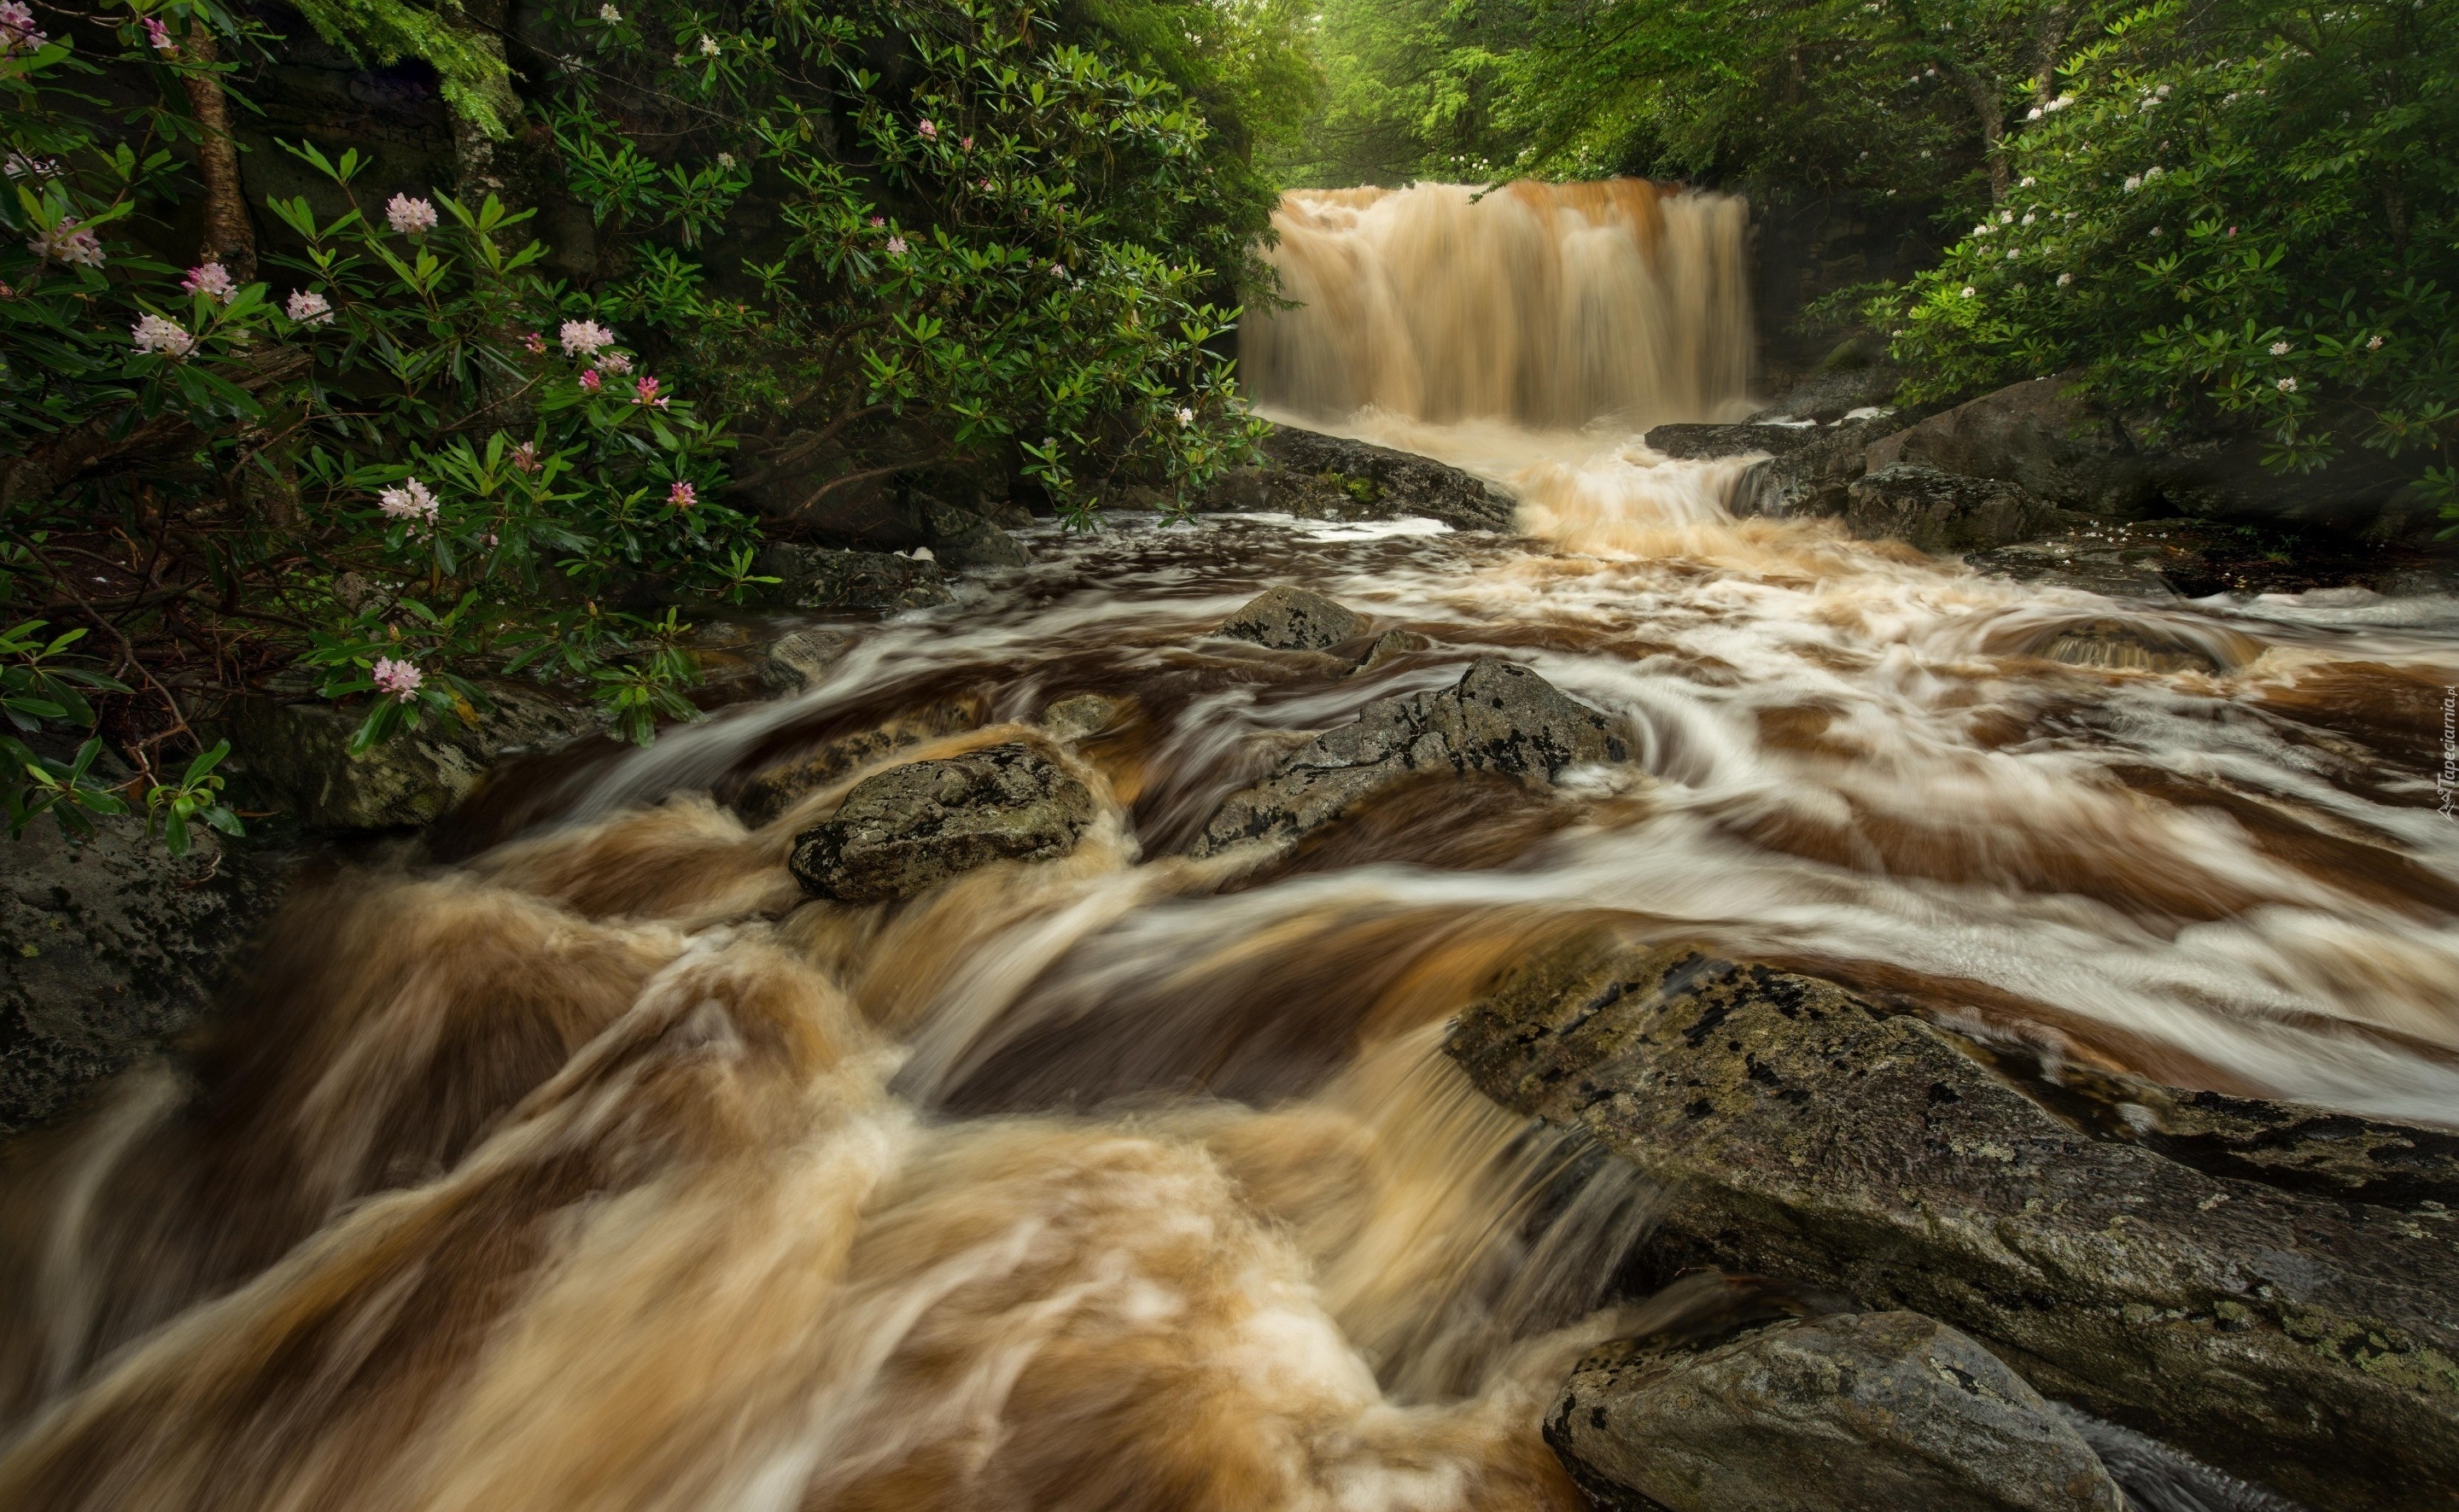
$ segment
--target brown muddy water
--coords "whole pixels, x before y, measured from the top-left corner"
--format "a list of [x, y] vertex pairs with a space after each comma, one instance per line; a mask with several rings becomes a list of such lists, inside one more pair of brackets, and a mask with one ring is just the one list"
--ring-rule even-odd
[[[812, 691], [673, 732], [643, 753], [516, 770], [438, 848], [458, 859], [340, 869], [304, 887], [231, 1007], [181, 1059], [131, 1075], [92, 1117], [13, 1149], [0, 1247], [0, 1507], [33, 1509], [1296, 1509], [1578, 1508], [1536, 1425], [1571, 1360], [1624, 1321], [1615, 1277], [1647, 1222], [1650, 1193], [1596, 1150], [1488, 1105], [1440, 1053], [1444, 1024], [1497, 969], [1587, 923], [1808, 965], [2034, 1056], [2417, 1121], [2459, 1121], [2459, 834], [2435, 788], [2459, 649], [2459, 602], [2343, 593], [2154, 608], [2008, 583], [1813, 524], [1726, 516], [1733, 465], [1665, 462], [1616, 423], [1567, 430], [1506, 412], [1430, 421], [1378, 408], [1327, 422], [1453, 458], [1521, 491], [1524, 536], [1236, 516], [1033, 539], [1038, 563], [873, 629]], [[725, 807], [751, 773], [832, 737], [952, 704], [984, 724], [897, 759], [1019, 738], [1049, 704], [1090, 691], [1127, 701], [1110, 729], [1055, 752], [1096, 790], [1101, 818], [1070, 858], [978, 872], [904, 906], [806, 901], [783, 862], [845, 783], [752, 830]], [[1216, 802], [1372, 699], [1447, 685], [1481, 653], [1514, 658], [1629, 724], [1637, 760], [1538, 792], [1497, 785], [1414, 789], [1272, 861], [1184, 855]], [[1300, 581], [1434, 645], [1372, 669], [1208, 637], [1257, 589]], [[2182, 670], [2077, 666], [2048, 654], [2080, 627], [2114, 622], [2181, 652]]]

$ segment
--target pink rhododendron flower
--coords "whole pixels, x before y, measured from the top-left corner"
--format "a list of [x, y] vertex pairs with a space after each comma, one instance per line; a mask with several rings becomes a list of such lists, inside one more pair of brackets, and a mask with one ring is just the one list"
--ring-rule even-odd
[[405, 478], [403, 484], [379, 492], [379, 507], [389, 517], [432, 522], [439, 513], [440, 503], [415, 476]]
[[161, 21], [153, 17], [146, 17], [143, 22], [149, 44], [155, 51], [167, 54], [177, 54], [177, 45], [167, 29]]
[[189, 270], [181, 283], [182, 289], [192, 294], [203, 294], [226, 303], [235, 293], [237, 287], [226, 268], [217, 260], [209, 260]]
[[30, 7], [15, 0], [0, 5], [0, 56], [37, 52], [48, 40], [48, 34], [36, 27]]
[[891, 236], [886, 244], [886, 249], [890, 255], [895, 256], [903, 255], [908, 249], [908, 245], [900, 236]]
[[560, 327], [559, 340], [562, 350], [567, 356], [592, 357], [617, 340], [615, 333], [594, 321], [566, 321]]
[[334, 316], [328, 301], [321, 294], [310, 291], [295, 291], [288, 296], [284, 305], [289, 320], [304, 326], [322, 326], [329, 324]]
[[524, 336], [522, 344], [525, 349], [534, 354], [543, 354], [546, 350], [546, 341], [541, 333], [533, 331]]
[[578, 376], [578, 382], [584, 392], [593, 393], [599, 392], [601, 387], [601, 378], [595, 368], [583, 370]]
[[663, 403], [657, 397], [661, 382], [654, 375], [643, 375], [635, 383], [636, 403], [645, 406]]
[[422, 198], [413, 198], [404, 194], [397, 194], [388, 202], [387, 215], [388, 222], [395, 232], [408, 235], [422, 235], [434, 229], [438, 223], [438, 215], [431, 202]]
[[372, 668], [372, 680], [376, 693], [406, 704], [412, 701], [423, 683], [423, 673], [410, 661], [380, 657]]
[[960, 138], [959, 146], [961, 150], [969, 152], [973, 149], [974, 139], [970, 135]]
[[511, 460], [516, 470], [525, 473], [536, 473], [540, 471], [542, 464], [535, 442], [524, 441], [512, 450]]
[[870, 227], [878, 228], [884, 227], [885, 223], [884, 218], [874, 215], [869, 219]]
[[672, 485], [669, 496], [669, 504], [678, 509], [689, 509], [697, 503], [696, 490], [691, 482], [679, 480]]
[[79, 225], [75, 218], [63, 218], [61, 221], [48, 232], [39, 232], [27, 242], [28, 248], [37, 256], [67, 263], [96, 267], [103, 265], [106, 257], [95, 234]]
[[600, 367], [606, 372], [619, 375], [628, 373], [632, 368], [634, 360], [629, 354], [617, 350], [609, 350], [603, 354], [600, 360]]
[[925, 118], [920, 121], [917, 128], [920, 135], [927, 139], [935, 139], [937, 135], [937, 129], [932, 120]]
[[160, 353], [175, 358], [185, 357], [195, 346], [195, 337], [178, 323], [155, 314], [147, 314], [132, 327], [132, 337], [136, 349], [140, 353]]

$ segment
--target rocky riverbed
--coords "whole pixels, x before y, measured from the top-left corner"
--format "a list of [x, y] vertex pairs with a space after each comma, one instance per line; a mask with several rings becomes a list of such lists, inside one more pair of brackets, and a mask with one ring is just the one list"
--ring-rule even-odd
[[[1967, 415], [1935, 430], [1867, 415], [1651, 434], [1650, 447], [1744, 462], [1738, 506], [1823, 516], [1774, 568], [1571, 557], [1514, 537], [1496, 485], [1425, 458], [1290, 430], [1191, 527], [1130, 519], [1098, 548], [1020, 524], [971, 559], [796, 548], [775, 619], [725, 629], [705, 645], [724, 716], [635, 755], [600, 739], [586, 713], [524, 695], [473, 724], [354, 763], [297, 707], [255, 713], [290, 733], [242, 772], [325, 860], [443, 893], [516, 879], [547, 960], [617, 925], [635, 953], [776, 936], [830, 970], [878, 1028], [914, 1029], [895, 1087], [939, 1116], [1100, 1117], [1184, 1095], [1310, 1110], [1398, 1044], [1517, 1146], [1554, 1151], [1504, 1206], [1524, 1239], [1439, 1278], [1475, 1303], [1418, 1326], [1465, 1354], [1391, 1345], [1364, 1364], [1425, 1400], [1459, 1398], [1496, 1359], [1457, 1341], [1586, 1323], [1519, 1420], [1598, 1505], [1639, 1508], [2415, 1509], [2442, 1506], [2459, 1467], [2459, 1139], [2446, 1128], [2257, 1094], [2274, 1033], [2319, 1063], [2355, 1044], [2426, 1086], [2445, 1049], [2422, 1008], [2394, 1035], [2309, 1000], [2240, 1014], [2218, 965], [2158, 1004], [2173, 1027], [2198, 1002], [2215, 1027], [2158, 1039], [2150, 1010], [2100, 1025], [2084, 1009], [2149, 989], [2139, 963], [2048, 988], [2049, 966], [1984, 982], [1978, 945], [1925, 956], [1920, 934], [2014, 932], [2004, 898], [2036, 895], [2049, 961], [2168, 943], [2284, 901], [2209, 902], [2220, 881], [2130, 872], [2070, 830], [2042, 830], [2070, 851], [2009, 864], [2021, 826], [2077, 797], [2053, 783], [2101, 710], [2300, 733], [2297, 759], [2353, 795], [2410, 783], [2426, 705], [2331, 689], [2407, 687], [2424, 654], [2381, 633], [2181, 617], [2189, 532], [2095, 512], [2143, 482], [2096, 452], [2028, 452]], [[281, 890], [276, 858], [233, 849], [173, 866], [118, 837], [76, 852], [35, 839], [11, 885], [8, 1119], [60, 1121], [94, 1082], [198, 1018]], [[2210, 847], [2220, 803], [2307, 892], [2346, 891], [2338, 928], [2396, 931], [2457, 899], [2430, 838], [2352, 807], [2265, 777], [2249, 743], [2223, 785], [2122, 769], [2124, 812]], [[1983, 816], [1932, 838], [1866, 821], [1847, 846], [1817, 828], [1873, 801], [1867, 731], [1903, 719], [1887, 656], [1989, 693], [2016, 727], [1954, 727], [1953, 766], [1922, 769]], [[1961, 640], [1813, 645], [1809, 679], [1765, 648], [1863, 612], [1833, 598], [1750, 642], [1741, 593], [1801, 592], [1806, 564], [1888, 585], [1887, 615], [1944, 600]], [[1261, 1166], [1238, 1167], [1292, 1235], [1331, 1232], [1341, 1199]], [[453, 1115], [473, 1140], [555, 1070], [528, 1055]], [[438, 1179], [374, 1133], [342, 1203]], [[1790, 786], [1722, 792], [1714, 764], [1750, 740]], [[1971, 553], [1975, 575], [1851, 544], [1846, 532]], [[1567, 1301], [1510, 1301], [1512, 1270], [1560, 1270]], [[1723, 701], [1791, 679], [1818, 690], [1712, 719]], [[1971, 773], [2032, 760], [2003, 815]], [[695, 1018], [682, 1040], [741, 1058], [758, 1041]], [[195, 1115], [239, 1087], [207, 1053]], [[280, 979], [258, 975], [231, 997], [242, 1016]], [[2021, 477], [1978, 472], [1990, 434]]]

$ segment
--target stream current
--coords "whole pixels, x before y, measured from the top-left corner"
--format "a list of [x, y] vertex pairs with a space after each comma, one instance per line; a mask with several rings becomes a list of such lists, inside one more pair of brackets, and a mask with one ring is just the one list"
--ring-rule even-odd
[[[1729, 516], [1738, 464], [1668, 462], [1636, 442], [1630, 416], [1584, 428], [1373, 408], [1334, 427], [1448, 458], [1517, 492], [1523, 535], [1457, 534], [1432, 523], [1120, 516], [1089, 538], [1029, 532], [1034, 566], [959, 585], [956, 602], [872, 626], [808, 692], [671, 732], [644, 752], [514, 770], [428, 858], [338, 866], [299, 887], [246, 983], [181, 1057], [127, 1076], [89, 1116], [12, 1149], [0, 1242], [0, 1502], [23, 1509], [1166, 1509], [1478, 1512], [1581, 1506], [1537, 1425], [1570, 1360], [1617, 1330], [1651, 1194], [1600, 1151], [1484, 1102], [1440, 1052], [1444, 1024], [1498, 969], [1589, 925], [1817, 970], [2057, 1066], [2114, 1066], [2171, 1082], [2447, 1124], [2459, 1101], [2459, 834], [2436, 788], [2459, 654], [2459, 603], [2351, 593], [2150, 606], [2013, 583], [1814, 523]], [[886, 761], [1012, 741], [1052, 703], [1086, 692], [1123, 701], [1112, 724], [1059, 753], [1095, 791], [1100, 816], [1068, 858], [978, 871], [902, 906], [806, 900], [784, 859], [859, 771], [752, 829], [726, 807], [757, 769], [900, 719], [935, 733]], [[1636, 759], [1540, 791], [1499, 782], [1409, 789], [1280, 857], [1185, 854], [1217, 802], [1372, 700], [1451, 684], [1476, 655], [1515, 659], [1629, 726]], [[1239, 603], [1274, 582], [1300, 582], [1433, 644], [1371, 668], [1209, 636]], [[2046, 653], [2077, 625], [2112, 621], [2197, 652], [2207, 670], [2076, 666]]]

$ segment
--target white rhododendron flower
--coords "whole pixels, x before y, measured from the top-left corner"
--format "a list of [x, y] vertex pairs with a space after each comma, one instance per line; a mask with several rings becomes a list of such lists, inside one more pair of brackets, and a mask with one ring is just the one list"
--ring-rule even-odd
[[395, 232], [407, 235], [422, 235], [434, 229], [438, 223], [437, 212], [430, 200], [397, 193], [387, 204], [387, 221]]
[[137, 350], [141, 353], [158, 353], [175, 358], [185, 357], [195, 346], [195, 337], [179, 324], [159, 315], [147, 314], [132, 327], [132, 338]]

